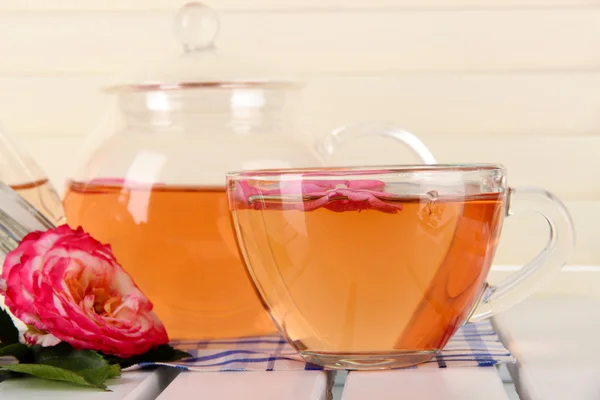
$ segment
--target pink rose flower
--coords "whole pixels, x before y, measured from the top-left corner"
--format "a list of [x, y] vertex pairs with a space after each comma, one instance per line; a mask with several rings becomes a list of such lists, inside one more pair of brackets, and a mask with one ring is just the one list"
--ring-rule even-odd
[[5, 304], [15, 316], [28, 325], [29, 329], [24, 336], [27, 343], [51, 346], [63, 340], [78, 349], [89, 349], [121, 357], [128, 357], [141, 354], [156, 346], [168, 343], [169, 339], [164, 327], [152, 310], [153, 306], [115, 259], [110, 246], [101, 244], [80, 228], [72, 230], [67, 224], [45, 232], [33, 232], [27, 235], [18, 246], [6, 256], [1, 276], [0, 293], [5, 294]]
[[[402, 204], [394, 201], [400, 198], [396, 195], [384, 192], [385, 183], [377, 180], [296, 180], [272, 182], [248, 181], [242, 180], [236, 182], [236, 190], [235, 197], [245, 205], [254, 209], [289, 208], [305, 211], [312, 211], [322, 207], [334, 212], [359, 211], [372, 209], [388, 213], [395, 213], [402, 210]], [[281, 201], [270, 202], [271, 197]]]

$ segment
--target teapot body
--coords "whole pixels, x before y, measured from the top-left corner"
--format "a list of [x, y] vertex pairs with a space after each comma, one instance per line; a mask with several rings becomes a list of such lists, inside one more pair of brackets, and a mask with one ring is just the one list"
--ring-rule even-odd
[[225, 176], [228, 171], [264, 168], [316, 167], [323, 164], [318, 155], [293, 132], [283, 91], [260, 87], [218, 88], [185, 88], [174, 90], [133, 90], [117, 93], [120, 124], [97, 147], [69, 182], [63, 202], [68, 222], [73, 227], [80, 225], [97, 239], [111, 245], [119, 261], [154, 304], [154, 309], [165, 325], [172, 340], [238, 337], [275, 333], [276, 329], [267, 315], [241, 261], [232, 228], [225, 190]]

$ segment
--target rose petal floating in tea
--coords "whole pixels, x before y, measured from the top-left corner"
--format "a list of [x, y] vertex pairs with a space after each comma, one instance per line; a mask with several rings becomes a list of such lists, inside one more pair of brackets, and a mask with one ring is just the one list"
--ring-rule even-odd
[[397, 201], [399, 196], [384, 192], [385, 183], [377, 180], [298, 180], [274, 183], [265, 181], [258, 184], [250, 184], [246, 181], [237, 181], [236, 186], [236, 197], [248, 206], [255, 209], [271, 209], [294, 208], [305, 211], [311, 211], [322, 207], [336, 212], [368, 210], [372, 209], [390, 213], [394, 213], [402, 210], [402, 204]]

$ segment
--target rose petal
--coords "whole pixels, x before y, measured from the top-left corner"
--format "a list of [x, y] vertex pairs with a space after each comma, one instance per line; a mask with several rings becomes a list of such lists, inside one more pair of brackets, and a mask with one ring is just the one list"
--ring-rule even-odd
[[[280, 181], [277, 185], [264, 187], [260, 186], [261, 182], [251, 184], [247, 181], [241, 180], [236, 182], [236, 190], [234, 194], [237, 201], [254, 209], [262, 210], [267, 209], [295, 209], [305, 211], [313, 211], [322, 207], [335, 212], [354, 211], [359, 211], [371, 209], [389, 213], [394, 213], [402, 210], [402, 203], [392, 201], [399, 196], [383, 192], [386, 183], [376, 180], [310, 180]], [[272, 196], [290, 200], [285, 202], [271, 201]]]
[[51, 347], [57, 345], [61, 341], [56, 337], [49, 333], [36, 330], [28, 329], [24, 334], [24, 338], [26, 343], [30, 345], [39, 345], [43, 347]]

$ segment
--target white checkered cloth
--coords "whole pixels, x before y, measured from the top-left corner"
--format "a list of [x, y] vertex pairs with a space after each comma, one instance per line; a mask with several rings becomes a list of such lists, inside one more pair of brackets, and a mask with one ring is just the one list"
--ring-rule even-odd
[[[163, 365], [175, 367], [191, 371], [261, 371], [290, 370], [322, 370], [322, 367], [305, 362], [299, 354], [280, 336], [262, 336], [258, 337], [229, 340], [221, 340], [190, 342], [173, 342], [173, 346], [192, 354], [192, 358], [170, 363], [144, 363], [128, 368], [127, 370], [150, 366]], [[476, 366], [487, 367], [502, 363], [516, 362], [509, 351], [504, 347], [489, 321], [484, 321], [465, 325], [450, 339], [445, 348], [441, 351], [430, 361], [410, 368], [438, 368]]]

